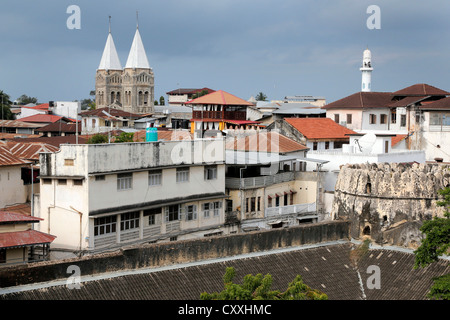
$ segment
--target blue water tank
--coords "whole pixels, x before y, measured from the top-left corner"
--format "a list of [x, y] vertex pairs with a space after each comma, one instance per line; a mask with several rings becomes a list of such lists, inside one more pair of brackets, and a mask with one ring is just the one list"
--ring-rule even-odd
[[157, 128], [155, 127], [147, 127], [146, 130], [146, 142], [149, 142], [158, 141], [158, 137]]

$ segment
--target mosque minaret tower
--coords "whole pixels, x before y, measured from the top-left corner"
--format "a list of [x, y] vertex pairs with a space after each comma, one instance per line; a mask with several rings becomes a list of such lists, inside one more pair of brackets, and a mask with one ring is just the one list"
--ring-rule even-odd
[[371, 59], [371, 53], [369, 49], [367, 48], [363, 53], [363, 63], [361, 68], [360, 69], [362, 73], [362, 78], [361, 91], [364, 92], [370, 92], [371, 90], [371, 76], [373, 69]]

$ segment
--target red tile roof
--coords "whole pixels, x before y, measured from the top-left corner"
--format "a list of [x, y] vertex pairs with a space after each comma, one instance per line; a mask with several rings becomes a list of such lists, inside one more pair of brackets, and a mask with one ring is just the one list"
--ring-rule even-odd
[[392, 94], [389, 92], [358, 92], [351, 95], [341, 99], [328, 104], [322, 107], [324, 109], [353, 109], [376, 108], [383, 108], [387, 106], [392, 103]]
[[356, 132], [338, 124], [330, 118], [285, 118], [284, 120], [291, 125], [309, 140], [318, 139], [337, 139], [350, 138], [345, 134], [356, 134]]
[[394, 146], [407, 137], [407, 135], [397, 135], [391, 138], [391, 146]]
[[233, 105], [238, 106], [253, 106], [253, 104], [249, 102], [222, 90], [219, 90], [203, 96], [193, 100], [187, 102], [186, 104], [197, 105], [222, 105], [229, 106]]
[[215, 90], [210, 89], [205, 87], [205, 88], [198, 89], [184, 88], [176, 89], [165, 93], [169, 95], [172, 94], [193, 94], [201, 92], [205, 90], [209, 92], [207, 93], [211, 93], [215, 91]]
[[33, 107], [27, 107], [28, 109], [43, 110], [48, 110], [49, 108], [49, 103], [45, 103], [43, 104], [37, 105]]
[[36, 217], [31, 217], [31, 216], [18, 213], [16, 213], [8, 211], [0, 211], [0, 224], [16, 222], [20, 222], [24, 223], [29, 222], [38, 222], [44, 219]]
[[6, 248], [13, 247], [34, 245], [51, 243], [57, 237], [52, 235], [47, 234], [34, 230], [28, 230], [26, 231], [20, 231], [12, 232], [0, 233], [0, 248]]
[[[38, 128], [40, 129], [34, 130], [37, 132], [53, 132], [76, 133], [77, 124], [75, 123], [67, 123], [59, 121], [58, 121], [45, 126]], [[82, 126], [79, 122], [78, 127], [78, 132], [81, 133], [81, 128]]]
[[450, 110], [450, 97], [447, 97], [442, 99], [428, 103], [424, 104], [420, 106], [420, 109], [427, 110]]
[[226, 149], [230, 150], [243, 151], [268, 152], [286, 153], [298, 151], [308, 150], [309, 148], [287, 137], [276, 132], [257, 132], [247, 136], [238, 138], [236, 137], [227, 137], [226, 142]]
[[397, 91], [392, 93], [395, 96], [420, 96], [441, 95], [450, 95], [450, 93], [433, 86], [426, 84], [421, 83], [423, 84], [416, 84]]
[[35, 114], [37, 115], [27, 116], [29, 117], [20, 118], [19, 120], [23, 122], [27, 122], [46, 123], [52, 123], [61, 120], [63, 120], [67, 122], [71, 122], [73, 120], [67, 118], [55, 115], [43, 114]]
[[86, 111], [80, 113], [81, 116], [97, 116], [103, 118], [111, 119], [112, 118], [108, 116], [108, 114], [114, 117], [130, 118], [135, 119], [141, 118], [143, 116], [140, 114], [136, 114], [122, 110], [108, 107], [103, 107], [105, 108], [102, 108]]

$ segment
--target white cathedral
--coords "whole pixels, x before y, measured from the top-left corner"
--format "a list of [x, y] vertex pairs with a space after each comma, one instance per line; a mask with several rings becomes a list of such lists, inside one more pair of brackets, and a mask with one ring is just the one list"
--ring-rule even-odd
[[147, 57], [139, 31], [139, 26], [137, 26], [136, 31], [126, 63], [124, 68], [122, 68], [111, 33], [110, 27], [106, 43], [100, 63], [96, 73], [95, 89], [96, 93], [96, 108], [110, 107], [123, 110], [128, 112], [145, 114], [154, 112], [154, 75], [149, 63]]

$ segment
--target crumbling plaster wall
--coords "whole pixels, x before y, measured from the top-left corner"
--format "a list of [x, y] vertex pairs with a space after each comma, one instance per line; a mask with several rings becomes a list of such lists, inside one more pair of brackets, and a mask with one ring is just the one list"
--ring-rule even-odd
[[387, 244], [415, 248], [419, 246], [423, 235], [419, 230], [424, 220], [428, 220], [435, 216], [443, 216], [443, 208], [436, 205], [438, 198], [438, 190], [450, 185], [450, 166], [441, 164], [411, 164], [379, 163], [377, 164], [363, 164], [342, 166], [336, 183], [334, 200], [331, 213], [332, 219], [347, 219], [351, 220], [350, 234], [354, 239], [359, 239], [366, 235], [370, 235], [373, 240], [380, 244]]

